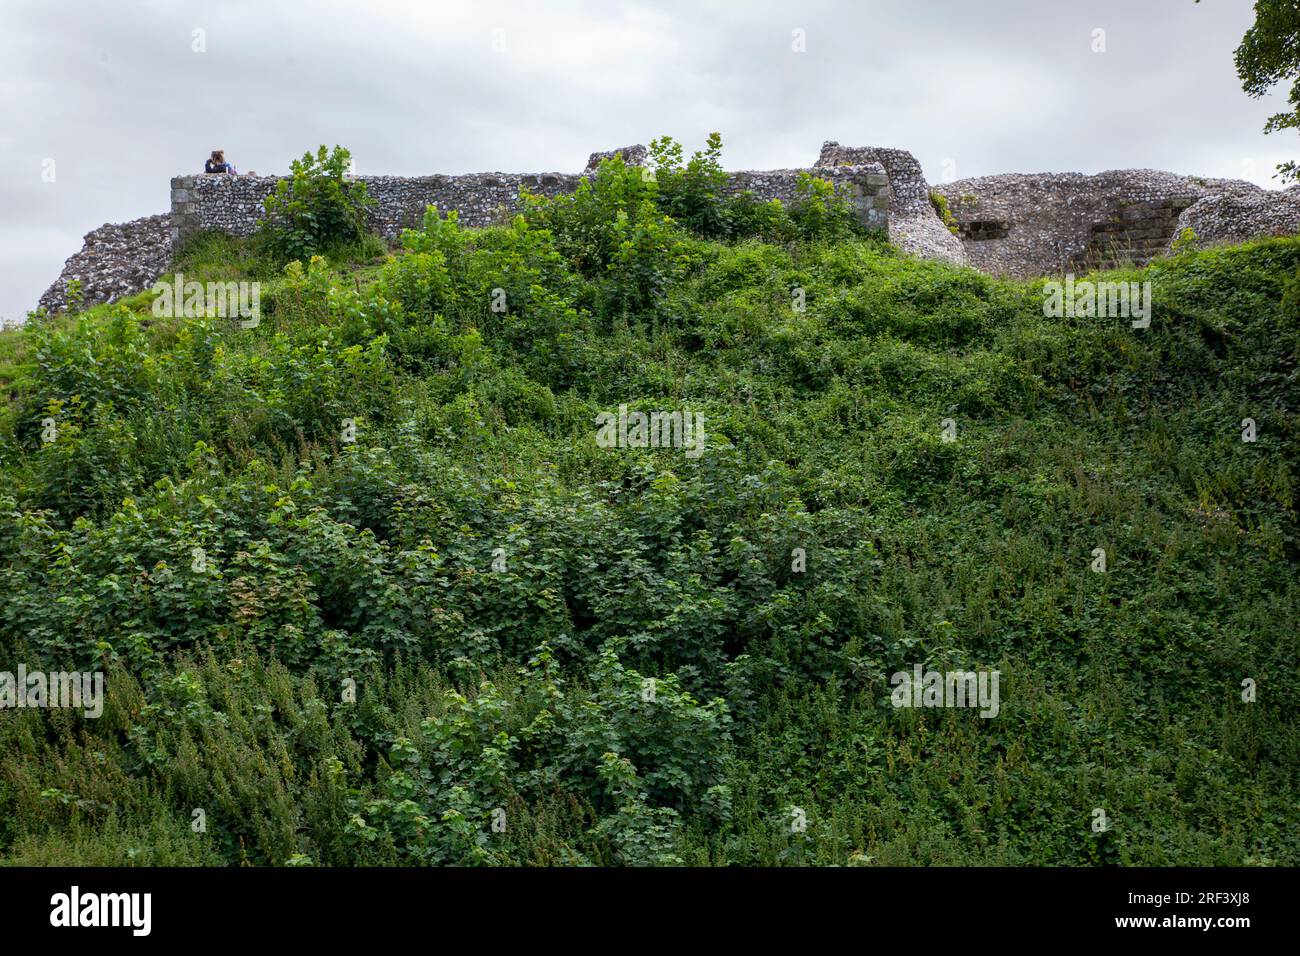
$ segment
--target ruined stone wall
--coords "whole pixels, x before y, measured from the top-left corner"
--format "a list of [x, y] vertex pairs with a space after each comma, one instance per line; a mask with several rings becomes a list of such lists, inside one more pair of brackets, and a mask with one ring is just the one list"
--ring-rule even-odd
[[1190, 228], [1201, 242], [1241, 242], [1262, 236], [1292, 235], [1300, 232], [1300, 186], [1279, 192], [1259, 189], [1251, 184], [1243, 184], [1246, 188], [1223, 188], [1220, 184], [1233, 181], [1210, 180], [1207, 187], [1210, 192], [1180, 214], [1174, 237], [1184, 228]]
[[40, 298], [38, 305], [51, 313], [62, 311], [67, 307], [67, 288], [73, 280], [80, 284], [81, 302], [86, 306], [111, 301], [137, 293], [151, 286], [166, 270], [172, 257], [170, 218], [166, 215], [155, 215], [120, 224], [106, 224], [86, 234], [82, 249], [67, 260], [59, 277]]
[[891, 191], [889, 210], [888, 233], [891, 240], [904, 251], [921, 257], [939, 259], [958, 264], [966, 263], [966, 254], [961, 241], [953, 234], [939, 217], [930, 199], [930, 189], [919, 163], [911, 153], [904, 150], [875, 147], [845, 147], [834, 141], [828, 141], [823, 144], [817, 164], [818, 174], [825, 176], [837, 168], [857, 164], [879, 164], [884, 169]]
[[[520, 188], [548, 197], [575, 191], [583, 175], [556, 173], [530, 174], [489, 173], [416, 177], [378, 176], [358, 177], [374, 202], [369, 215], [371, 231], [395, 240], [403, 229], [419, 226], [428, 205], [436, 205], [442, 212], [457, 211], [462, 224], [476, 228], [507, 220], [519, 206]], [[202, 229], [214, 229], [237, 235], [253, 234], [263, 213], [263, 202], [273, 192], [280, 177], [250, 177], [202, 174], [176, 177], [171, 182], [171, 228], [174, 243]], [[810, 171], [842, 187], [869, 228], [886, 230], [889, 202], [887, 177], [881, 165], [869, 162], [831, 170], [823, 169], [732, 172], [731, 190], [751, 189], [761, 200], [779, 199], [788, 203], [796, 198], [799, 174]], [[593, 171], [601, 158], [619, 153], [629, 165], [643, 166], [646, 152], [641, 145], [592, 155], [587, 172]]]
[[888, 232], [892, 193], [885, 169], [879, 163], [867, 162], [833, 168], [790, 169], [767, 171], [743, 171], [731, 173], [728, 188], [731, 192], [749, 191], [760, 201], [779, 200], [788, 205], [798, 198], [798, 182], [801, 175], [807, 173], [830, 182], [850, 200], [860, 221], [870, 230]]
[[[355, 178], [364, 185], [373, 202], [369, 215], [369, 229], [387, 238], [396, 239], [402, 229], [419, 226], [428, 205], [435, 205], [443, 212], [456, 210], [463, 225], [477, 227], [492, 224], [517, 207], [521, 187], [539, 195], [552, 196], [575, 190], [580, 176], [560, 173], [524, 174], [487, 173], [456, 176], [435, 175], [424, 177], [367, 176]], [[178, 241], [199, 230], [213, 229], [236, 235], [252, 235], [263, 215], [263, 202], [275, 189], [281, 177], [247, 177], [220, 175], [192, 175], [172, 179], [172, 240]]]
[[[989, 176], [938, 186], [953, 215], [956, 233], [940, 218], [918, 161], [906, 150], [847, 146], [826, 142], [814, 168], [730, 172], [730, 191], [750, 190], [761, 200], [795, 201], [800, 174], [810, 173], [832, 181], [853, 203], [861, 220], [870, 228], [887, 231], [891, 241], [910, 254], [968, 265], [989, 273], [1028, 277], [1148, 261], [1167, 250], [1185, 227], [1193, 230], [1200, 243], [1237, 242], [1260, 236], [1300, 233], [1300, 186], [1273, 192], [1239, 181], [1190, 177], [1150, 170], [1112, 171], [1091, 176], [1073, 173]], [[148, 287], [166, 269], [175, 243], [203, 228], [244, 236], [253, 232], [278, 178], [190, 174], [171, 181], [171, 213], [119, 225], [108, 224], [88, 234], [84, 248], [71, 258], [39, 304], [54, 312], [66, 306], [65, 287], [72, 278], [81, 282], [84, 305], [128, 296]], [[647, 148], [637, 145], [591, 155], [584, 174], [550, 173], [407, 177], [385, 176], [360, 177], [376, 202], [369, 216], [372, 230], [390, 239], [421, 223], [426, 205], [457, 212], [465, 226], [482, 226], [505, 220], [518, 208], [520, 188], [548, 197], [570, 192], [607, 157], [617, 155], [632, 167], [646, 164]]]
[[1010, 174], [962, 180], [939, 187], [957, 224], [969, 264], [985, 272], [1022, 277], [1142, 264], [1169, 250], [1184, 228], [1192, 228], [1199, 243], [1241, 241], [1261, 235], [1282, 235], [1300, 232], [1300, 197], [1293, 190], [1272, 192], [1243, 181], [1189, 177], [1153, 170], [1120, 170], [1091, 175], [1073, 173], [1024, 175]]
[[[39, 301], [51, 313], [66, 307], [65, 287], [72, 278], [81, 282], [84, 305], [109, 301], [147, 289], [166, 270], [174, 245], [198, 231], [210, 229], [241, 236], [255, 233], [266, 201], [281, 178], [198, 174], [174, 177], [171, 181], [171, 213], [119, 225], [108, 224], [87, 235], [84, 248], [68, 260], [62, 273]], [[593, 174], [602, 159], [618, 155], [630, 166], [646, 165], [647, 147], [636, 145], [592, 154], [583, 173], [433, 175], [424, 177], [372, 176], [360, 177], [374, 203], [369, 213], [369, 229], [389, 239], [396, 239], [404, 228], [420, 226], [427, 205], [436, 205], [442, 212], [456, 211], [464, 226], [479, 227], [507, 220], [518, 209], [520, 189], [548, 197], [575, 191], [583, 176]], [[864, 225], [883, 232], [888, 229], [892, 196], [885, 166], [873, 160], [846, 157], [832, 167], [730, 173], [729, 191], [749, 190], [762, 202], [775, 199], [788, 203], [798, 198], [798, 182], [802, 173], [811, 173], [834, 183], [850, 200]]]

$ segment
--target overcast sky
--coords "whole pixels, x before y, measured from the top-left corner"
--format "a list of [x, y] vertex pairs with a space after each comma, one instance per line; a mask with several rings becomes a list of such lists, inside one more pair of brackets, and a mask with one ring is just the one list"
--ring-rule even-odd
[[[432, 0], [404, 2], [4, 0], [0, 26], [0, 317], [23, 317], [92, 227], [168, 211], [170, 176], [198, 171], [211, 148], [222, 148], [241, 171], [284, 173], [291, 158], [322, 142], [351, 148], [360, 174], [581, 171], [590, 152], [670, 134], [694, 149], [712, 129], [723, 133], [725, 166], [738, 169], [811, 165], [823, 141], [904, 148], [916, 154], [931, 182], [1003, 172], [1080, 171], [1146, 167], [1269, 183], [1276, 162], [1300, 155], [1300, 136], [1261, 133], [1266, 116], [1282, 108], [1282, 97], [1249, 100], [1234, 75], [1232, 52], [1253, 20], [1251, 0], [682, 0], [643, 2]], [[796, 53], [795, 30], [803, 30], [806, 50]]]

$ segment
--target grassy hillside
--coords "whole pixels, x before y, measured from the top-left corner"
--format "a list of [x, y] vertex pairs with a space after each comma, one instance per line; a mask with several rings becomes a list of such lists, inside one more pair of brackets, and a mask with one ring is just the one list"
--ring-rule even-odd
[[[1299, 864], [1300, 499], [1300, 239], [1184, 253], [1110, 278], [1151, 282], [1155, 306], [1149, 330], [1119, 318], [1044, 318], [1043, 287], [910, 258], [851, 230], [830, 201], [786, 213], [750, 206], [719, 226], [686, 202], [671, 221], [653, 204], [655, 185], [611, 161], [579, 196], [535, 203], [511, 225], [470, 231], [434, 213], [388, 257], [368, 246], [284, 268], [256, 242], [201, 235], [176, 263], [189, 279], [261, 280], [262, 321], [154, 317], [149, 295], [0, 333], [0, 667], [104, 669], [108, 701], [98, 721], [55, 709], [0, 711], [0, 852], [9, 863], [404, 864]], [[1000, 671], [1000, 713], [892, 707], [890, 674], [915, 666]], [[706, 451], [598, 447], [596, 415], [620, 408], [703, 413]], [[1242, 442], [1242, 419], [1257, 421], [1258, 441]]]

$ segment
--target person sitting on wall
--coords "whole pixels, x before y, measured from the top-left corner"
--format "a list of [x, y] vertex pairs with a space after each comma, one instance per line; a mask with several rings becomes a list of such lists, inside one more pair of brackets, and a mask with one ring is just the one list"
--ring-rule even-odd
[[209, 159], [205, 161], [205, 173], [211, 174], [215, 173], [237, 175], [236, 170], [233, 164], [226, 163], [223, 150], [214, 150]]

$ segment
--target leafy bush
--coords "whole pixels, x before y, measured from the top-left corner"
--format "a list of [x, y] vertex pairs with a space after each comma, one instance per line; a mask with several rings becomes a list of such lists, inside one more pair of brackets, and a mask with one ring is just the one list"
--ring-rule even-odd
[[670, 137], [664, 136], [652, 141], [648, 147], [657, 188], [656, 197], [658, 207], [684, 227], [706, 238], [729, 238], [734, 228], [724, 196], [728, 178], [720, 163], [722, 145], [720, 133], [709, 133], [705, 147], [697, 151], [682, 165], [682, 146]]
[[722, 145], [719, 133], [711, 133], [704, 148], [694, 153], [683, 166], [681, 145], [667, 135], [651, 142], [649, 149], [656, 189], [653, 196], [659, 209], [694, 234], [711, 239], [742, 239], [756, 237], [767, 241], [814, 240], [841, 240], [864, 232], [850, 200], [825, 179], [801, 172], [796, 185], [797, 195], [787, 208], [778, 201], [760, 202], [748, 191], [733, 192], [728, 189], [729, 177], [720, 164]]
[[526, 197], [525, 221], [554, 237], [555, 247], [579, 275], [592, 280], [586, 303], [600, 314], [623, 318], [658, 315], [668, 288], [691, 271], [697, 260], [695, 245], [671, 219], [662, 213], [656, 201], [658, 184], [615, 157], [602, 162], [595, 176], [584, 179], [572, 195], [546, 199]]
[[314, 155], [310, 151], [291, 163], [290, 179], [278, 181], [275, 191], [264, 201], [265, 215], [260, 225], [269, 248], [283, 260], [302, 259], [325, 252], [331, 247], [360, 241], [366, 234], [366, 211], [371, 202], [364, 182], [348, 180], [352, 154], [346, 149], [337, 145], [330, 151], [322, 144]]

